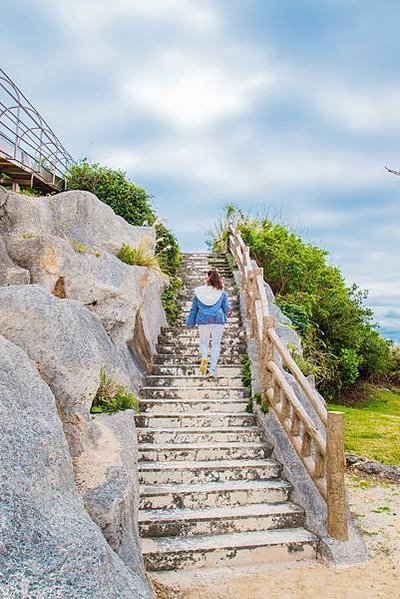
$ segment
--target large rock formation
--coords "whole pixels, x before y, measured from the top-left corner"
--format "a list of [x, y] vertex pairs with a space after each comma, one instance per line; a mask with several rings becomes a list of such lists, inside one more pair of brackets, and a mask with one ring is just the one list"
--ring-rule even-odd
[[[72, 191], [44, 198], [26, 198], [14, 193], [4, 194], [2, 202], [5, 206], [5, 215], [0, 221], [0, 231], [15, 268], [19, 268], [20, 274], [26, 273], [32, 283], [37, 283], [45, 287], [57, 297], [74, 299], [98, 315], [105, 329], [124, 355], [125, 365], [130, 370], [131, 384], [137, 382], [140, 375], [135, 367], [148, 368], [160, 327], [166, 324], [160, 297], [167, 281], [160, 274], [143, 267], [124, 264], [115, 255], [124, 243], [134, 246], [141, 242], [146, 243], [150, 251], [154, 251], [156, 233], [152, 227], [132, 227], [89, 192]], [[133, 353], [134, 361], [130, 361], [129, 350]]]
[[57, 412], [55, 399], [50, 389], [39, 375], [36, 366], [20, 348], [0, 336], [0, 455], [1, 505], [0, 572], [0, 596], [5, 598], [20, 597], [40, 598], [51, 597], [67, 597], [71, 599], [148, 598], [152, 595], [138, 561], [129, 569], [109, 546], [100, 530], [86, 512], [76, 488], [68, 448]]
[[[51, 485], [37, 508], [29, 510], [29, 505], [36, 505], [25, 492], [26, 510], [21, 510], [17, 526], [26, 527], [29, 535], [46, 528], [46, 502], [52, 503], [49, 514], [59, 511], [60, 523], [63, 516], [58, 502], [69, 503], [67, 492], [78, 501], [83, 515], [78, 516], [73, 507], [58, 545], [53, 540], [39, 544], [42, 563], [50, 564], [39, 584], [34, 567], [27, 593], [33, 597], [147, 597], [151, 594], [146, 584], [136, 528], [138, 500], [137, 449], [134, 415], [131, 410], [111, 415], [103, 414], [91, 415], [90, 409], [99, 385], [101, 368], [116, 382], [137, 392], [143, 373], [148, 370], [160, 329], [166, 322], [161, 300], [166, 281], [161, 275], [145, 267], [125, 265], [115, 255], [124, 243], [134, 246], [144, 241], [152, 253], [155, 247], [155, 230], [150, 227], [132, 227], [91, 193], [74, 191], [41, 198], [29, 198], [0, 189], [0, 334], [27, 353], [24, 358], [37, 366], [35, 385], [30, 374], [27, 380], [34, 394], [38, 386], [47, 390], [44, 395], [41, 390], [36, 401], [50, 405], [37, 413], [44, 428], [48, 418], [57, 420], [58, 433], [62, 438], [63, 458], [58, 461], [58, 478], [66, 468], [62, 489]], [[14, 562], [14, 548], [8, 544], [0, 554], [4, 561], [0, 574], [10, 571], [11, 581], [6, 589], [26, 589], [24, 569], [29, 562], [38, 560], [33, 542], [20, 549], [21, 569]], [[27, 368], [15, 369], [16, 389], [24, 388]], [[51, 470], [52, 459], [40, 452], [31, 462], [40, 472], [40, 457]], [[14, 401], [15, 427], [24, 427], [23, 418], [19, 421], [19, 413], [25, 406]], [[32, 451], [28, 448], [26, 457], [27, 467], [19, 473], [26, 486], [29, 482], [29, 456]], [[79, 545], [76, 557], [83, 562], [73, 576], [75, 543]], [[67, 565], [64, 578], [62, 565], [58, 570], [58, 547]], [[74, 518], [80, 521], [76, 531], [70, 530]], [[8, 408], [0, 393], [0, 410]], [[85, 570], [90, 582], [80, 581]], [[103, 546], [92, 539], [96, 532]], [[94, 554], [86, 553], [92, 542]], [[69, 583], [73, 591], [63, 593]], [[6, 465], [10, 457], [8, 452], [4, 457]], [[53, 579], [53, 564], [58, 573]], [[48, 555], [54, 545], [55, 555]], [[46, 437], [40, 432], [45, 447]], [[75, 481], [72, 476], [71, 457]]]

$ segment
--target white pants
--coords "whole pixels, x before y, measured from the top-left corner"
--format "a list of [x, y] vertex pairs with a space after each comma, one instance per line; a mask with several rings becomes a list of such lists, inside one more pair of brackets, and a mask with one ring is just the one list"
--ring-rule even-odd
[[210, 339], [210, 337], [212, 342], [211, 347], [211, 354], [210, 371], [215, 372], [221, 349], [221, 342], [224, 329], [224, 324], [209, 324], [207, 325], [199, 325], [200, 345], [200, 351], [202, 359], [208, 358], [208, 354]]

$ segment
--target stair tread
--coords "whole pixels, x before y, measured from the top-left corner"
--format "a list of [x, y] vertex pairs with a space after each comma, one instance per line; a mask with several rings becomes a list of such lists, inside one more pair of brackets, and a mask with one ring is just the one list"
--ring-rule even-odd
[[142, 539], [142, 550], [144, 555], [156, 552], [162, 554], [173, 552], [174, 553], [182, 551], [209, 551], [226, 548], [250, 548], [259, 546], [278, 545], [283, 545], [291, 543], [316, 543], [318, 539], [315, 535], [301, 527], [295, 528], [249, 532], [240, 532], [227, 534], [211, 535], [199, 535], [191, 537], [168, 537], [146, 538]]
[[[217, 405], [221, 403], [247, 403], [248, 398], [244, 396], [243, 398], [223, 398], [219, 399], [199, 398], [184, 398], [186, 399], [172, 397], [168, 398], [141, 398], [141, 403], [151, 403], [149, 402], [158, 403], [175, 403], [179, 402], [180, 404], [191, 403], [214, 403]], [[157, 389], [163, 389], [162, 387]], [[153, 387], [150, 388], [153, 389]], [[203, 388], [200, 389], [203, 390]]]
[[279, 466], [279, 462], [273, 459], [265, 458], [258, 459], [246, 459], [224, 460], [212, 460], [178, 461], [146, 462], [138, 461], [138, 467], [139, 471], [157, 470], [162, 471], [187, 470], [217, 469], [220, 468], [226, 469], [233, 468], [246, 468], [264, 466]]
[[229, 506], [205, 508], [183, 508], [161, 509], [151, 509], [139, 510], [138, 519], [139, 522], [152, 521], [154, 522], [175, 520], [179, 522], [183, 520], [195, 520], [222, 519], [243, 518], [251, 516], [276, 515], [303, 514], [303, 510], [291, 502], [285, 502], [272, 504], [268, 503], [253, 504], [236, 506]]
[[251, 433], [258, 432], [262, 433], [260, 428], [256, 426], [247, 427], [238, 426], [225, 427], [136, 427], [137, 432], [143, 432], [156, 433], [160, 432], [173, 433], [208, 433], [243, 432], [247, 432]]
[[[245, 411], [243, 412], [210, 412], [181, 412], [171, 413], [165, 414], [161, 412], [143, 413], [135, 415], [136, 419], [144, 416], [149, 418], [158, 417], [164, 418], [168, 417], [173, 418], [183, 418], [187, 417], [190, 418], [197, 417], [202, 418], [206, 417], [209, 418], [213, 416], [216, 417], [240, 417], [254, 417], [254, 414]], [[149, 400], [157, 403], [161, 403], [167, 400], [162, 400], [162, 399], [160, 400]], [[175, 403], [178, 401], [189, 401], [187, 400], [181, 400], [170, 400]], [[216, 402], [221, 400], [210, 400]], [[232, 400], [226, 400], [224, 401], [232, 402]], [[198, 402], [203, 400], [193, 400]]]
[[171, 483], [167, 483], [159, 485], [140, 485], [139, 489], [139, 493], [141, 497], [167, 494], [172, 493], [178, 494], [191, 493], [230, 491], [236, 491], [241, 490], [246, 491], [252, 489], [289, 489], [292, 485], [281, 479], [268, 479], [262, 480], [258, 479], [256, 480], [248, 480], [217, 482], [195, 483], [185, 483], [181, 484]]
[[264, 448], [268, 445], [264, 442], [248, 442], [244, 441], [226, 442], [218, 442], [195, 443], [191, 442], [187, 443], [139, 443], [139, 448], [141, 451], [166, 449], [175, 451], [191, 449], [217, 449], [249, 448]]

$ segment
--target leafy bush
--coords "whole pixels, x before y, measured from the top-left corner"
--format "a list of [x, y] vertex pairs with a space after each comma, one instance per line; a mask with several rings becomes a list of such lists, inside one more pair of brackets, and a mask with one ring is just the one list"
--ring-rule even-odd
[[110, 206], [116, 214], [121, 215], [129, 224], [140, 226], [147, 220], [150, 224], [155, 220], [154, 213], [149, 203], [150, 199], [145, 190], [129, 181], [122, 170], [115, 170], [101, 165], [97, 163], [91, 163], [86, 159], [71, 166], [68, 179], [68, 190], [83, 190], [92, 192], [102, 201]]
[[[252, 256], [264, 270], [265, 277], [276, 296], [276, 301], [302, 338], [304, 355], [301, 359], [303, 368], [314, 375], [321, 391], [329, 398], [337, 398], [362, 379], [367, 380], [386, 377], [394, 368], [391, 359], [391, 343], [382, 338], [372, 320], [372, 310], [365, 306], [366, 293], [355, 285], [347, 286], [340, 269], [327, 263], [327, 252], [304, 240], [281, 224], [277, 224], [266, 218], [250, 218], [240, 213], [236, 221], [245, 242], [250, 248]], [[220, 223], [215, 230], [215, 243], [218, 248], [224, 238]]]
[[[71, 167], [68, 182], [68, 190], [76, 189], [89, 191], [93, 193], [102, 201], [111, 207], [115, 213], [123, 218], [129, 223], [136, 226], [151, 225], [155, 227], [157, 236], [156, 249], [156, 260], [163, 272], [171, 277], [175, 277], [180, 266], [182, 259], [178, 242], [174, 234], [163, 224], [159, 222], [152, 206], [150, 197], [145, 190], [128, 180], [124, 172], [120, 170], [115, 170], [84, 159]], [[171, 314], [178, 309], [173, 307], [173, 303], [177, 301], [171, 293], [179, 288], [171, 281], [169, 291], [165, 295], [164, 309]], [[128, 250], [121, 250], [118, 256], [124, 261], [133, 259]], [[152, 265], [156, 268], [153, 260]], [[135, 259], [139, 259], [136, 255]]]
[[163, 258], [159, 260], [164, 273], [174, 276], [181, 263], [181, 258], [179, 245], [175, 236], [167, 227], [158, 221], [151, 203], [151, 198], [144, 189], [129, 181], [123, 171], [109, 168], [96, 163], [91, 163], [85, 159], [71, 166], [68, 182], [68, 190], [76, 189], [89, 191], [93, 193], [102, 201], [111, 207], [115, 213], [125, 219], [129, 224], [137, 226], [152, 225], [156, 228], [157, 238], [156, 253]]
[[139, 400], [134, 394], [129, 392], [123, 385], [119, 385], [109, 377], [108, 377], [104, 368], [102, 368], [100, 372], [100, 384], [93, 402], [91, 409], [91, 413], [110, 413], [129, 409], [133, 409], [137, 412], [139, 412]]
[[168, 322], [171, 326], [175, 323], [180, 313], [180, 309], [176, 299], [177, 294], [179, 290], [182, 285], [182, 280], [178, 277], [171, 277], [170, 282], [168, 286], [164, 291], [162, 297], [162, 301]]
[[242, 360], [242, 380], [243, 386], [251, 390], [252, 383], [251, 370], [250, 358], [249, 358], [248, 354], [244, 354]]

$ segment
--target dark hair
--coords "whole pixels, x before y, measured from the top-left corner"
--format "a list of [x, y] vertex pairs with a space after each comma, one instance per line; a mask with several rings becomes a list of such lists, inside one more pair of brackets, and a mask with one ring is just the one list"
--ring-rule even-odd
[[208, 280], [208, 284], [215, 288], [219, 290], [223, 290], [223, 282], [221, 276], [218, 271], [219, 270], [209, 270], [207, 273]]

